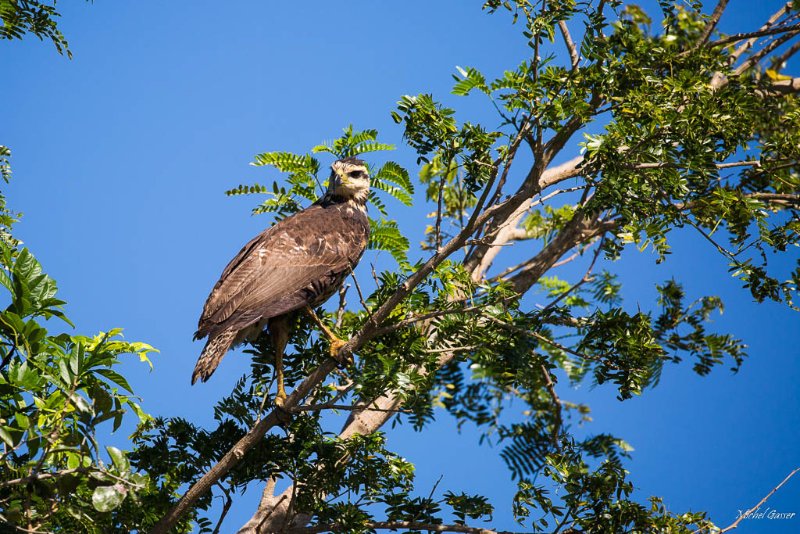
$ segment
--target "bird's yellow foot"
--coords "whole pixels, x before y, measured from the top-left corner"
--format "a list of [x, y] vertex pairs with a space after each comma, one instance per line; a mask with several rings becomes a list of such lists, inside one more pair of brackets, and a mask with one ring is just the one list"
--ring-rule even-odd
[[276, 406], [275, 413], [277, 417], [279, 425], [285, 428], [291, 421], [292, 418], [291, 413], [285, 406], [285, 402], [287, 396], [285, 392], [279, 392], [276, 396], [274, 400], [275, 408]]
[[340, 354], [340, 351], [347, 342], [335, 336], [330, 339], [330, 356], [335, 360], [342, 366], [347, 366], [353, 362], [352, 354]]

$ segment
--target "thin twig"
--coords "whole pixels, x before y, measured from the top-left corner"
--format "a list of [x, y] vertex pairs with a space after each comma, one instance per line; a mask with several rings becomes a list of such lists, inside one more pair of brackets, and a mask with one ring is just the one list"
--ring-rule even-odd
[[375, 332], [375, 336], [384, 335], [419, 322], [447, 315], [463, 313], [473, 313], [483, 309], [486, 305], [479, 305], [459, 308], [443, 310], [439, 310], [422, 314], [415, 315], [407, 318], [394, 324], [379, 328]]
[[570, 263], [579, 257], [580, 257], [581, 253], [579, 251], [572, 254], [568, 257], [553, 264], [552, 268], [550, 269], [554, 269]]
[[[720, 534], [736, 529], [741, 521], [746, 518], [756, 510], [767, 502], [768, 499], [792, 478], [800, 469], [800, 468], [795, 468], [775, 487], [754, 506], [743, 513], [730, 525], [720, 531]], [[694, 532], [696, 534], [701, 531], [699, 530]]]
[[733, 76], [741, 76], [744, 72], [753, 67], [762, 59], [768, 55], [769, 53], [778, 48], [796, 36], [796, 33], [792, 34], [788, 34], [778, 37], [767, 44], [757, 52], [753, 54], [744, 61], [733, 71]]
[[719, 0], [719, 1], [708, 21], [699, 41], [697, 45], [701, 46], [706, 43], [719, 21], [726, 7], [729, 0]]
[[561, 402], [555, 390], [555, 384], [549, 371], [545, 365], [541, 364], [541, 369], [545, 379], [545, 386], [553, 401], [554, 407], [555, 423], [552, 432], [552, 438], [553, 447], [559, 449], [559, 438], [561, 427], [563, 422], [561, 406]]
[[441, 238], [441, 226], [443, 215], [443, 194], [446, 178], [449, 171], [451, 162], [449, 160], [440, 179], [438, 193], [435, 229], [434, 248], [438, 253], [441, 248], [442, 241]]
[[342, 327], [342, 322], [344, 319], [344, 311], [347, 306], [347, 302], [344, 297], [347, 295], [347, 290], [350, 289], [350, 286], [346, 284], [339, 288], [339, 306], [336, 310], [336, 321], [333, 323], [337, 330]]
[[781, 69], [785, 62], [789, 59], [800, 50], [800, 42], [797, 42], [790, 47], [779, 56], [775, 58], [776, 69]]
[[591, 361], [605, 365], [616, 370], [620, 369], [616, 366], [600, 357], [596, 357], [581, 353], [564, 345], [552, 340], [541, 334], [535, 331], [518, 327], [505, 322], [490, 316], [486, 316], [489, 320], [505, 328], [518, 333], [536, 338], [540, 341], [553, 346], [563, 351], [585, 360]]
[[482, 347], [478, 345], [471, 345], [467, 346], [448, 347], [435, 349], [425, 349], [424, 352], [429, 353], [444, 353], [455, 352], [470, 351], [475, 350]]
[[603, 243], [606, 237], [601, 237], [599, 244], [595, 250], [591, 261], [583, 277], [555, 299], [545, 306], [544, 310], [547, 310], [553, 307], [559, 302], [578, 288], [585, 283], [591, 281], [591, 273], [602, 249]]
[[[769, 28], [791, 9], [792, 1], [790, 0], [780, 9], [773, 14], [758, 30], [763, 30]], [[755, 43], [756, 39], [751, 39], [743, 43], [732, 52], [728, 60], [730, 65], [736, 62], [742, 54], [750, 48]], [[712, 86], [714, 82], [712, 79]], [[717, 76], [715, 73], [715, 79]]]
[[577, 69], [580, 59], [577, 48], [571, 37], [566, 21], [560, 20], [558, 24], [561, 33], [566, 46], [570, 54], [572, 70]]
[[735, 34], [728, 37], [715, 41], [711, 44], [716, 47], [723, 46], [744, 40], [754, 40], [760, 37], [775, 35], [785, 33], [795, 33], [800, 32], [800, 25], [795, 24], [795, 25], [770, 28], [753, 32]]
[[115, 475], [102, 468], [94, 467], [80, 467], [76, 468], [52, 472], [40, 472], [34, 473], [25, 477], [0, 482], [0, 488], [16, 485], [26, 484], [30, 482], [45, 480], [76, 474], [97, 473], [97, 476], [104, 476], [123, 484], [136, 488], [141, 488], [141, 484], [138, 484], [124, 478]]
[[[530, 119], [526, 115], [515, 137], [511, 143], [505, 157], [505, 161], [500, 157], [495, 161], [494, 168], [479, 200], [475, 207], [471, 216], [467, 224], [467, 228], [474, 224], [483, 208], [489, 193], [498, 175], [500, 165], [503, 164], [503, 171], [492, 196], [487, 205], [492, 207], [499, 200], [510, 169], [522, 140], [529, 134], [531, 126]], [[474, 253], [474, 248], [469, 249], [464, 258], [468, 258]], [[479, 229], [481, 225], [475, 225]], [[480, 231], [475, 233], [479, 235]]]
[[[677, 165], [671, 162], [650, 162], [648, 163], [637, 163], [628, 165], [627, 168], [632, 169], [650, 169], [673, 168], [686, 168], [680, 165]], [[721, 169], [746, 166], [753, 167], [760, 167], [761, 165], [760, 161], [756, 160], [749, 160], [746, 161], [718, 163], [714, 165], [717, 169]]]
[[354, 273], [351, 271], [351, 277], [353, 281], [361, 304], [365, 311], [370, 315], [372, 311], [365, 301], [364, 297], [357, 279]]
[[3, 488], [16, 485], [26, 484], [30, 482], [50, 479], [75, 474], [80, 474], [88, 472], [91, 469], [84, 467], [80, 467], [78, 468], [70, 469], [54, 472], [42, 472], [11, 480], [0, 482], [0, 488]]
[[233, 503], [233, 500], [229, 490], [220, 484], [217, 484], [222, 490], [225, 494], [225, 501], [221, 513], [214, 530], [213, 530], [212, 534], [219, 534], [221, 526], [231, 507]]

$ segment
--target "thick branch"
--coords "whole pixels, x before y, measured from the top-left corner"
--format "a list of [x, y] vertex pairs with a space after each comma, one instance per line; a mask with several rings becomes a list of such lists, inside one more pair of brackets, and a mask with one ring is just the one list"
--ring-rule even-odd
[[[188, 490], [180, 500], [153, 528], [152, 534], [166, 534], [189, 509], [218, 481], [228, 473], [241, 459], [252, 448], [261, 440], [267, 431], [279, 424], [286, 411], [294, 409], [304, 397], [323, 381], [326, 376], [336, 368], [336, 362], [332, 359], [324, 362], [299, 384], [285, 402], [283, 411], [274, 410], [268, 414], [266, 418], [260, 421], [216, 464]], [[377, 335], [381, 324], [398, 304], [404, 300], [432, 271], [453, 253], [463, 246], [474, 231], [492, 217], [521, 203], [530, 191], [522, 190], [504, 202], [491, 207], [470, 220], [461, 232], [444, 245], [415, 272], [372, 314], [358, 333], [339, 349], [339, 356], [344, 357], [352, 354]], [[396, 406], [377, 406], [381, 408], [392, 409]]]
[[772, 83], [770, 89], [766, 91], [761, 91], [761, 96], [772, 96], [792, 94], [800, 92], [800, 78], [792, 78], [794, 79], [776, 81]]
[[[339, 435], [339, 439], [347, 439], [357, 434], [367, 435], [382, 427], [397, 411], [402, 401], [390, 392], [363, 406], [361, 410], [353, 412]], [[242, 534], [261, 534], [275, 531], [278, 526], [286, 523], [289, 507], [291, 488], [287, 488], [280, 496], [263, 495], [262, 505], [238, 533]], [[559, 260], [562, 254], [582, 242], [581, 239], [589, 239], [612, 227], [606, 222], [595, 221], [595, 228], [588, 225], [582, 226], [586, 231], [561, 231], [554, 241], [559, 243], [561, 254], [557, 254], [552, 248], [545, 247], [537, 257], [542, 256], [537, 263], [543, 273]], [[455, 347], [451, 352], [444, 352], [438, 357], [436, 368], [441, 368], [453, 360], [458, 352]], [[309, 516], [301, 515], [294, 519], [295, 525], [300, 525], [309, 520]], [[527, 275], [531, 285], [535, 283], [533, 270], [529, 269]], [[565, 248], [568, 235], [575, 239], [571, 247]], [[421, 375], [428, 372], [424, 369], [418, 369]], [[582, 220], [582, 216], [574, 218]]]
[[[494, 222], [493, 232], [488, 232], [487, 236], [490, 240], [489, 244], [478, 248], [473, 252], [472, 256], [465, 261], [465, 266], [471, 273], [473, 280], [477, 281], [481, 279], [489, 268], [500, 251], [499, 246], [504, 244], [517, 237], [517, 226], [532, 205], [534, 194], [523, 200], [514, 211], [507, 215], [502, 223]], [[576, 157], [566, 162], [543, 172], [538, 181], [537, 187], [538, 191], [542, 191], [548, 187], [577, 176], [582, 172], [579, 166], [583, 159], [582, 157]]]
[[509, 280], [517, 294], [524, 294], [560, 258], [568, 251], [577, 245], [588, 241], [615, 227], [616, 223], [612, 221], [603, 221], [598, 218], [588, 217], [579, 210], [573, 217], [561, 230], [535, 257], [530, 260], [513, 276]]

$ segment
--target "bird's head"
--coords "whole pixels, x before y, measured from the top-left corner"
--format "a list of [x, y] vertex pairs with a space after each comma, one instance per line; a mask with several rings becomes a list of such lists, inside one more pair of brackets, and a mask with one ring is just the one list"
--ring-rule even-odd
[[367, 166], [365, 162], [353, 157], [335, 161], [331, 166], [332, 171], [326, 196], [331, 197], [337, 197], [361, 205], [365, 204], [369, 191], [370, 183]]

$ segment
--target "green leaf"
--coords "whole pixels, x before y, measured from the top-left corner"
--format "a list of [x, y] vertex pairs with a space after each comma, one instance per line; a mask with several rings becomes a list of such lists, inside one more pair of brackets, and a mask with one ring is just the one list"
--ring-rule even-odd
[[414, 187], [410, 177], [408, 171], [395, 162], [389, 161], [384, 164], [375, 174], [372, 180], [373, 187], [389, 194], [406, 205], [411, 207], [412, 203], [412, 196], [414, 192]]
[[255, 160], [252, 164], [256, 166], [271, 166], [283, 172], [287, 172], [295, 174], [300, 173], [311, 175], [316, 175], [319, 169], [319, 162], [313, 157], [306, 155], [298, 155], [286, 152], [267, 152], [255, 156]]
[[108, 453], [111, 458], [114, 465], [121, 473], [126, 473], [130, 471], [130, 463], [125, 452], [112, 446], [107, 446], [106, 449]]
[[0, 426], [0, 437], [8, 446], [13, 448], [15, 445], [15, 441], [9, 431], [12, 428], [5, 426]]
[[124, 500], [127, 494], [127, 489], [119, 483], [112, 486], [100, 486], [95, 489], [92, 496], [92, 503], [95, 509], [100, 512], [109, 512], [114, 510], [120, 506]]
[[409, 241], [400, 231], [395, 221], [382, 219], [376, 220], [370, 218], [370, 236], [368, 248], [375, 250], [381, 250], [389, 252], [400, 265], [408, 264], [407, 251], [409, 247]]
[[467, 67], [466, 70], [460, 67], [456, 67], [462, 77], [453, 76], [457, 83], [453, 86], [452, 93], [459, 96], [466, 96], [474, 89], [478, 89], [486, 94], [490, 93], [485, 77], [476, 69], [471, 67]]

